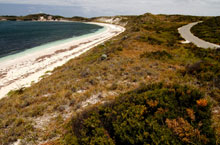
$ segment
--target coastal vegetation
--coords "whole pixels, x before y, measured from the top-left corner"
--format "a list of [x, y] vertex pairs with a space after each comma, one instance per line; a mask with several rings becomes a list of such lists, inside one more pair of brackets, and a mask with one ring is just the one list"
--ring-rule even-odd
[[142, 86], [134, 91], [123, 94], [116, 98], [113, 102], [104, 104], [103, 106], [96, 108], [92, 108], [74, 116], [71, 122], [68, 126], [69, 130], [63, 138], [63, 143], [67, 145], [72, 144], [125, 144], [127, 145], [140, 144], [195, 144], [199, 145], [210, 144], [216, 144], [215, 136], [211, 126], [211, 119], [210, 105], [206, 99], [198, 91], [186, 86], [172, 85], [167, 86], [160, 83], [146, 86]]
[[207, 20], [204, 20], [206, 21], [200, 23], [192, 28], [192, 33], [196, 36], [209, 42], [210, 42], [220, 45], [220, 18], [219, 16], [217, 17], [212, 17]]
[[127, 23], [125, 32], [96, 47], [79, 57], [70, 61], [64, 65], [55, 69], [50, 76], [45, 74], [40, 82], [34, 84], [28, 88], [23, 88], [10, 92], [8, 97], [0, 100], [0, 144], [4, 145], [16, 142], [19, 138], [23, 144], [36, 144], [49, 145], [60, 144], [64, 145], [68, 144], [219, 144], [220, 128], [220, 94], [219, 89], [220, 85], [220, 74], [219, 70], [220, 62], [220, 51], [198, 48], [192, 44], [183, 44], [179, 42], [183, 40], [178, 33], [178, 28], [188, 23], [207, 20], [207, 17], [202, 17], [171, 15], [153, 15], [148, 13], [140, 16], [119, 16]]

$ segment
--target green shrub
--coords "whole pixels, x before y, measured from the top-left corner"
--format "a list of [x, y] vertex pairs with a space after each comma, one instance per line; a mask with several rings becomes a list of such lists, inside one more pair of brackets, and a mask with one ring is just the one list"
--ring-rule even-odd
[[165, 85], [160, 83], [141, 87], [142, 88], [123, 94], [113, 102], [105, 105], [96, 109], [85, 112], [80, 115], [75, 117], [72, 122], [72, 132], [77, 135], [79, 144], [124, 144], [128, 145], [137, 144], [196, 144], [200, 145], [205, 144], [215, 144], [215, 135], [211, 126], [211, 116], [210, 105], [206, 99], [204, 99], [202, 94], [196, 90], [186, 86], [172, 85]]
[[142, 36], [141, 35], [140, 40], [144, 42], [148, 42], [153, 45], [160, 45], [166, 42], [165, 41], [164, 39], [157, 36]]
[[189, 45], [185, 47], [187, 49], [197, 57], [204, 60], [205, 59], [212, 59], [216, 61], [220, 62], [220, 51], [213, 49], [205, 49], [194, 46], [196, 45], [189, 44]]
[[63, 143], [65, 145], [78, 145], [78, 141], [76, 137], [77, 136], [72, 135], [74, 134], [69, 133], [65, 135]]
[[220, 76], [220, 64], [216, 62], [210, 62], [207, 60], [203, 60], [205, 61], [201, 61], [190, 65], [186, 67], [186, 71], [187, 73], [192, 75], [196, 77], [199, 81], [204, 82], [208, 82], [212, 83], [217, 87], [219, 87], [218, 82], [219, 84]]
[[162, 60], [167, 59], [171, 59], [172, 57], [172, 55], [168, 53], [168, 52], [163, 50], [163, 51], [150, 52], [146, 52], [141, 55], [140, 57], [143, 58], [149, 58]]

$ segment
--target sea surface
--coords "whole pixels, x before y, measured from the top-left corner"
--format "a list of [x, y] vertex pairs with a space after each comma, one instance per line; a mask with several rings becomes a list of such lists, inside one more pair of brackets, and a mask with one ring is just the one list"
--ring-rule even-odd
[[103, 29], [103, 27], [96, 25], [83, 23], [73, 22], [48, 22], [14, 21], [0, 21], [0, 60], [8, 56], [12, 56], [28, 50], [30, 50], [37, 47], [45, 48], [47, 47], [42, 47], [40, 46], [52, 45], [58, 43], [65, 42], [65, 40], [71, 39], [94, 33]]

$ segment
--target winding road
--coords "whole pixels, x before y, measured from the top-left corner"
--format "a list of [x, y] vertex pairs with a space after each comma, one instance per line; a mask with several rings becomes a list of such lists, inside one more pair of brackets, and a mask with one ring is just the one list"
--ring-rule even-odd
[[212, 44], [214, 43], [207, 42], [193, 35], [190, 30], [191, 30], [191, 28], [201, 22], [194, 22], [179, 28], [178, 30], [180, 34], [186, 41], [186, 42], [190, 42], [194, 43], [197, 47], [205, 48], [205, 49], [209, 48], [214, 49], [220, 48], [220, 45]]

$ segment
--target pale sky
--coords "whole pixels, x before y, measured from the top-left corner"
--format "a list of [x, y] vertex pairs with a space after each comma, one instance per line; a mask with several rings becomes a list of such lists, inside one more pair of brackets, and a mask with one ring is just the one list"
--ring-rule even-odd
[[7, 15], [5, 14], [14, 15], [24, 15], [32, 13], [37, 13], [42, 12], [46, 13], [62, 15], [67, 16], [82, 16], [91, 17], [95, 16], [118, 15], [134, 15], [141, 14], [149, 12], [155, 14], [182, 14], [193, 15], [216, 16], [220, 16], [220, 0], [0, 0], [0, 15]]

